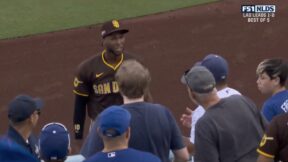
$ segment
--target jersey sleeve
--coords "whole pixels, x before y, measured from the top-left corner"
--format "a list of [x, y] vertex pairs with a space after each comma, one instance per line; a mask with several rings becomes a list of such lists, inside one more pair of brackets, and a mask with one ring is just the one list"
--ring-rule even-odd
[[278, 129], [277, 118], [274, 118], [271, 123], [266, 131], [266, 132], [262, 138], [262, 139], [259, 146], [257, 150], [258, 153], [266, 157], [270, 158], [274, 158], [279, 146], [278, 145], [279, 140], [277, 136], [278, 136], [277, 133], [279, 131]]
[[88, 73], [89, 73], [87, 68], [85, 66], [81, 65], [80, 65], [77, 70], [76, 75], [75, 75], [73, 83], [74, 87], [73, 92], [78, 95], [86, 97], [90, 96], [89, 95], [89, 82]]

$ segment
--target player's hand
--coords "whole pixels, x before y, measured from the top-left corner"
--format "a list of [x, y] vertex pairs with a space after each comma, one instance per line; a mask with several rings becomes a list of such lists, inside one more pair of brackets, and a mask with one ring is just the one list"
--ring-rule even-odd
[[186, 107], [186, 113], [182, 114], [181, 118], [180, 119], [181, 122], [183, 126], [188, 127], [186, 128], [191, 128], [192, 121], [192, 117], [193, 111], [188, 107]]

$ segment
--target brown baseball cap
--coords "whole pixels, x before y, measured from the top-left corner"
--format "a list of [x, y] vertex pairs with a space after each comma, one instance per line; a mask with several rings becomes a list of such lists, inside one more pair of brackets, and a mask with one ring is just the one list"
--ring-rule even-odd
[[117, 32], [118, 33], [120, 33], [124, 34], [128, 32], [129, 32], [129, 30], [125, 28], [122, 28], [122, 27], [119, 22], [118, 20], [113, 20], [103, 23], [101, 30], [101, 34], [102, 38], [106, 38], [105, 37]]

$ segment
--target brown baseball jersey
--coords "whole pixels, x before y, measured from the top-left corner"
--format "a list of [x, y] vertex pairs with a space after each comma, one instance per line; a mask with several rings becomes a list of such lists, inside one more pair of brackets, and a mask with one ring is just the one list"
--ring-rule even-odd
[[112, 65], [107, 62], [104, 57], [105, 50], [100, 54], [96, 55], [86, 60], [79, 65], [78, 70], [76, 76], [74, 80], [74, 88], [73, 92], [78, 95], [88, 97], [88, 101], [87, 105], [88, 111], [88, 115], [93, 121], [96, 116], [106, 108], [112, 105], [118, 105], [123, 104], [123, 100], [119, 92], [119, 88], [117, 83], [114, 77], [116, 71], [123, 61], [132, 58], [130, 55], [122, 54], [121, 59], [118, 64]]
[[284, 114], [278, 116], [274, 118], [273, 119], [268, 128], [266, 131], [265, 135], [263, 137], [259, 147], [257, 150], [258, 153], [266, 157], [275, 159], [275, 161], [279, 161], [287, 162], [288, 160], [288, 114]]

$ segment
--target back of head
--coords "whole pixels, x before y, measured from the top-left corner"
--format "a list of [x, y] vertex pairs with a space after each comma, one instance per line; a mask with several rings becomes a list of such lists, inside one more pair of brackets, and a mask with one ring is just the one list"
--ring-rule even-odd
[[62, 160], [64, 161], [66, 159], [69, 152], [70, 146], [70, 138], [69, 133], [66, 127], [60, 123], [51, 123], [47, 124], [43, 127], [39, 137], [40, 153], [41, 159], [46, 160], [44, 161], [57, 160]]
[[191, 90], [192, 91], [201, 94], [209, 93], [212, 92], [215, 87], [216, 83], [214, 78], [212, 74], [206, 67], [202, 66], [196, 66], [192, 68], [184, 75], [184, 80], [182, 80], [182, 83], [186, 84]]
[[206, 67], [213, 75], [215, 79], [216, 83], [218, 83], [222, 82], [226, 80], [228, 76], [228, 64], [226, 60], [222, 57], [220, 55], [212, 54], [208, 54], [200, 63], [199, 61], [199, 65]]
[[126, 132], [130, 125], [131, 116], [129, 112], [125, 109], [120, 106], [118, 106], [114, 105], [116, 106], [111, 106], [106, 109], [102, 112], [100, 113], [99, 118], [99, 130], [102, 136], [106, 137], [113, 138], [123, 135]]
[[280, 59], [274, 58], [276, 59], [266, 59], [261, 62], [258, 66], [256, 72], [259, 75], [265, 73], [271, 78], [269, 79], [274, 79], [277, 77], [279, 77], [281, 86], [285, 86], [286, 80], [287, 82], [288, 72], [288, 63], [286, 60]]
[[120, 90], [121, 93], [127, 97], [131, 99], [138, 98], [142, 97], [146, 92], [148, 90], [151, 79], [150, 74], [147, 68], [146, 68], [141, 64], [135, 60], [127, 60], [122, 63], [115, 75], [116, 80], [118, 83]]
[[38, 162], [38, 161], [31, 153], [24, 149], [16, 143], [15, 142], [10, 140], [6, 138], [1, 138], [0, 141], [0, 161], [3, 162]]

